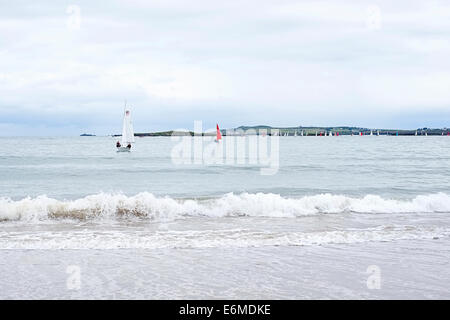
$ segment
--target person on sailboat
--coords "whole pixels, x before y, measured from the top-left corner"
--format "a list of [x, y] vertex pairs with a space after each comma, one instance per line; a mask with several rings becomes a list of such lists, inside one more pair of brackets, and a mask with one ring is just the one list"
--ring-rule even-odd
[[121, 146], [120, 142], [118, 141], [117, 140], [116, 147], [118, 148], [122, 147]]
[[133, 127], [131, 119], [131, 113], [125, 104], [123, 123], [122, 134], [121, 142], [116, 143], [116, 145], [118, 150], [116, 151], [121, 152], [130, 152], [131, 150], [132, 143], [134, 143], [135, 142], [134, 133]]
[[222, 138], [221, 132], [219, 128], [218, 124], [216, 124], [216, 137], [215, 142], [218, 143], [219, 143]]

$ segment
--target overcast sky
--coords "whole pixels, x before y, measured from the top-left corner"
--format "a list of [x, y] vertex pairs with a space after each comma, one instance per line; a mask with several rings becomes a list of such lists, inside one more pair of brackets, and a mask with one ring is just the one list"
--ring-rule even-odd
[[206, 0], [42, 1], [0, 0], [0, 135], [77, 135], [84, 132], [103, 134], [120, 133], [124, 98], [132, 105], [135, 131], [142, 132], [178, 128], [192, 128], [194, 120], [203, 120], [206, 128], [214, 127], [217, 121], [224, 128], [246, 125], [264, 124], [280, 126], [315, 125], [349, 125], [387, 128], [450, 127], [450, 1], [352, 1]]

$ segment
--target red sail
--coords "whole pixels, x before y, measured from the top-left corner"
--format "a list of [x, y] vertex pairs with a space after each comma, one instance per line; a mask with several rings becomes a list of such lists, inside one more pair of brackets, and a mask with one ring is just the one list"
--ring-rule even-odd
[[218, 141], [222, 139], [222, 137], [218, 124], [216, 124], [217, 132], [216, 140]]

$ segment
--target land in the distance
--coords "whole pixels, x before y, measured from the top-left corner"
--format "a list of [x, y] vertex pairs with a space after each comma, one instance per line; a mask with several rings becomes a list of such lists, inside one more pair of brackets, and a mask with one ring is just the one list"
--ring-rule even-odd
[[[257, 134], [255, 135], [262, 134], [272, 135], [274, 130], [278, 130], [280, 136], [302, 136], [312, 136], [330, 134], [330, 131], [334, 135], [369, 135], [371, 134], [376, 135], [413, 136], [417, 135], [420, 136], [426, 135], [430, 136], [445, 135], [450, 135], [450, 129], [446, 128], [430, 128], [406, 129], [382, 129], [344, 126], [332, 127], [305, 127], [301, 126], [295, 127], [273, 127], [265, 125], [259, 125], [257, 126], [243, 126], [233, 129], [222, 129], [221, 132], [224, 136], [228, 135]], [[194, 135], [194, 131], [178, 131], [171, 130], [167, 131], [142, 133], [135, 133], [135, 136], [141, 137], [154, 136]], [[210, 136], [217, 134], [215, 132], [205, 132], [201, 135]], [[112, 135], [116, 137], [122, 135]], [[199, 135], [201, 133], [195, 133]]]

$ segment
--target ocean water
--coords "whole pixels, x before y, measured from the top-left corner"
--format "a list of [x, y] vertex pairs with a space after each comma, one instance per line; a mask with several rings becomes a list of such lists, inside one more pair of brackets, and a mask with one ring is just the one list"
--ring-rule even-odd
[[[265, 165], [244, 152], [243, 162], [178, 164], [174, 159], [174, 147], [179, 143], [167, 137], [138, 138], [131, 153], [116, 153], [112, 137], [0, 138], [3, 150], [0, 159], [0, 299], [30, 298], [145, 299], [217, 299], [295, 299], [299, 298], [346, 299], [450, 298], [450, 137], [341, 136], [337, 137], [279, 137], [279, 150], [275, 150], [278, 161], [274, 174], [264, 176], [260, 171]], [[200, 139], [206, 148], [215, 144], [208, 138], [192, 138], [192, 147]], [[225, 146], [235, 137], [224, 137], [224, 141], [212, 148]]]

